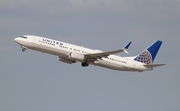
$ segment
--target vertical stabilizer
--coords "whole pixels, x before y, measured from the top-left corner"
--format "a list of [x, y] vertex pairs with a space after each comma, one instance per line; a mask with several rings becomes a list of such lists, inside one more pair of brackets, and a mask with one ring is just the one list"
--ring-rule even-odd
[[162, 43], [162, 41], [158, 40], [150, 46], [137, 56], [134, 58], [134, 60], [140, 62], [148, 64], [152, 64], [157, 54]]

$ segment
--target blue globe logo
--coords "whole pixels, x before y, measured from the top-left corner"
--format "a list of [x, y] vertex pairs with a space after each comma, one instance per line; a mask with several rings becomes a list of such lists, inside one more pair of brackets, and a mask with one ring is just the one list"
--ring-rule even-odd
[[144, 63], [148, 64], [152, 64], [152, 59], [151, 55], [148, 50], [146, 50], [143, 52], [138, 56], [134, 59], [134, 60]]

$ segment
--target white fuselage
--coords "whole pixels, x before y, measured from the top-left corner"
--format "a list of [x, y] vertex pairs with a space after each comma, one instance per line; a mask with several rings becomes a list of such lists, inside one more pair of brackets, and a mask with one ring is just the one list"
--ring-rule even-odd
[[[21, 48], [25, 48], [34, 50], [58, 56], [58, 57], [67, 59], [68, 60], [73, 61], [69, 58], [69, 54], [73, 52], [74, 53], [85, 55], [86, 54], [91, 54], [96, 53], [103, 52], [103, 51], [86, 48], [82, 46], [79, 46], [63, 42], [47, 38], [37, 36], [33, 36], [29, 35], [27, 36], [15, 38], [15, 41], [23, 47]], [[126, 71], [136, 71], [141, 72], [149, 70], [153, 70], [151, 68], [147, 68], [143, 66], [145, 64], [136, 61], [131, 57], [122, 57], [114, 55], [110, 55], [107, 57], [100, 58], [93, 62], [89, 61], [89, 65], [90, 64], [107, 68], [115, 70]], [[80, 60], [75, 60], [75, 61], [82, 62], [84, 62]]]

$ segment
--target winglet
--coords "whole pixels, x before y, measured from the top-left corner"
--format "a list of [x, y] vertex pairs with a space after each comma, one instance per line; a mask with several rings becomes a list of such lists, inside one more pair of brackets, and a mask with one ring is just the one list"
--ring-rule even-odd
[[128, 49], [132, 42], [129, 42], [123, 49], [125, 53], [129, 54], [126, 49]]
[[132, 42], [129, 42], [124, 48], [124, 49], [128, 49]]

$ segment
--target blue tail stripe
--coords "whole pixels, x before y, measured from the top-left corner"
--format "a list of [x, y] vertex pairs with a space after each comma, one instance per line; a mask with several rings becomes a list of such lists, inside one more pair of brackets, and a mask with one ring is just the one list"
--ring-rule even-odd
[[157, 54], [157, 52], [158, 52], [160, 47], [162, 43], [162, 41], [158, 41], [160, 40], [157, 41], [147, 49], [151, 54], [152, 58], [152, 62], [153, 62]]

